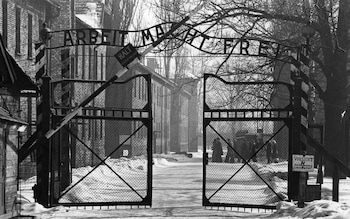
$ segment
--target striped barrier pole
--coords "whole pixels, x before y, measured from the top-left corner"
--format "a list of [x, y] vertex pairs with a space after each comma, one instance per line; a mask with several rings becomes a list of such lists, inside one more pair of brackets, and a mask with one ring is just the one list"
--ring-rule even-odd
[[[296, 53], [292, 53], [291, 59], [292, 63], [291, 68], [291, 82], [294, 86], [293, 92], [293, 96], [294, 104], [293, 102], [292, 141], [292, 154], [298, 155], [306, 155], [307, 138], [308, 122], [308, 108], [309, 100], [308, 102], [309, 80], [309, 60], [307, 50], [302, 47]], [[305, 205], [307, 177], [306, 172], [291, 172], [291, 178], [289, 181], [289, 187], [294, 186], [290, 190], [293, 192], [290, 194], [290, 198], [298, 201], [298, 207], [304, 207]]]

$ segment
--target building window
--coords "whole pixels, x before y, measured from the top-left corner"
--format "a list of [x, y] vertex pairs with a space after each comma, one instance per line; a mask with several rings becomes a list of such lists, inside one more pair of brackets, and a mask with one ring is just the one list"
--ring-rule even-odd
[[8, 24], [7, 7], [8, 4], [7, 1], [3, 0], [2, 3], [2, 39], [4, 43], [4, 44], [7, 48], [7, 37], [8, 29], [7, 31]]
[[32, 41], [33, 37], [33, 16], [32, 14], [28, 14], [28, 46], [27, 44], [28, 48], [28, 59], [32, 59], [33, 57], [33, 39]]
[[135, 78], [133, 82], [133, 86], [132, 84], [133, 88], [133, 97], [136, 98], [137, 98], [137, 78]]
[[40, 33], [40, 32], [43, 27], [43, 20], [41, 19], [39, 19], [38, 24], [39, 24], [38, 27], [38, 33]]
[[162, 108], [163, 98], [164, 98], [163, 93], [163, 88], [162, 85], [159, 89], [159, 106], [161, 106]]
[[16, 32], [15, 40], [16, 44], [15, 47], [15, 51], [16, 55], [20, 55], [21, 53], [20, 47], [21, 45], [21, 9], [17, 7], [16, 8], [16, 22], [15, 20]]
[[161, 92], [161, 87], [158, 87], [157, 98], [158, 96], [157, 100], [158, 106], [161, 106], [161, 95], [162, 97]]
[[[100, 120], [100, 139], [104, 138], [103, 137], [104, 125], [104, 120]], [[101, 115], [102, 117], [102, 112], [100, 113]]]
[[[93, 130], [94, 132], [93, 127], [93, 121], [92, 119], [88, 119], [88, 137], [89, 141], [91, 139], [93, 135]], [[91, 110], [88, 110], [87, 113], [88, 116], [91, 116], [92, 114]]]
[[83, 46], [82, 49], [82, 68], [81, 66], [82, 72], [82, 79], [85, 79], [85, 59], [86, 61], [85, 52], [85, 46]]
[[154, 104], [157, 105], [158, 105], [158, 92], [157, 91], [158, 87], [154, 84], [153, 89], [153, 93], [156, 98], [154, 101]]
[[65, 50], [61, 50], [61, 74], [62, 78], [70, 78], [70, 50], [68, 49], [63, 49]]
[[71, 65], [70, 70], [70, 78], [74, 78], [76, 69], [75, 67], [74, 69], [75, 65], [75, 58], [73, 55], [70, 59], [70, 67]]
[[138, 82], [137, 89], [138, 93], [138, 97], [141, 101], [142, 96], [142, 92], [141, 94], [142, 90], [141, 84], [142, 82], [142, 78], [140, 77], [137, 78]]
[[79, 76], [79, 68], [80, 70], [79, 65], [80, 60], [79, 58], [80, 52], [78, 47], [76, 47], [75, 57], [75, 61], [74, 65], [75, 64], [74, 68], [75, 76], [74, 78]]
[[[81, 120], [81, 124], [82, 138], [84, 139], [86, 136], [86, 120], [84, 119]], [[86, 110], [84, 110], [84, 113], [86, 113]]]
[[93, 79], [97, 80], [98, 78], [98, 52], [96, 50], [94, 51], [93, 62], [94, 67], [93, 72], [94, 70], [93, 74], [94, 78]]
[[89, 47], [89, 72], [88, 79], [93, 79], [93, 71], [94, 67], [93, 69], [94, 66], [92, 65], [94, 64], [93, 60], [94, 62], [93, 58], [94, 54], [92, 49], [93, 48]]
[[101, 68], [101, 80], [105, 80], [104, 65], [105, 67], [104, 62], [104, 56], [105, 55], [101, 54], [101, 66], [100, 64]]
[[98, 80], [102, 80], [101, 69], [100, 67], [101, 63], [100, 64], [101, 60], [98, 52], [96, 51], [95, 55], [96, 55], [95, 57], [96, 61], [95, 59], [96, 65], [96, 79]]
[[164, 105], [165, 109], [168, 109], [168, 94], [166, 88], [164, 91]]

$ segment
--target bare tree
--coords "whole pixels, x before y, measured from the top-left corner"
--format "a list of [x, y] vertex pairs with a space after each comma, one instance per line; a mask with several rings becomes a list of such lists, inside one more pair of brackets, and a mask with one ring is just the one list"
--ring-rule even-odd
[[[326, 86], [322, 87], [316, 80], [318, 78], [311, 78], [320, 98], [323, 100], [325, 112], [325, 146], [337, 156], [340, 160], [345, 161], [344, 152], [346, 148], [344, 142], [342, 126], [342, 115], [347, 109], [349, 91], [348, 86], [349, 71], [345, 70], [348, 62], [350, 17], [348, 15], [350, 11], [350, 4], [348, 0], [330, 1], [323, 0], [315, 1], [310, 5], [302, 1], [292, 2], [275, 0], [267, 2], [243, 1], [227, 1], [227, 4], [214, 5], [213, 8], [217, 8], [217, 17], [221, 14], [226, 14], [222, 19], [227, 22], [227, 26], [238, 27], [245, 26], [238, 23], [236, 18], [234, 25], [226, 20], [232, 20], [232, 17], [239, 18], [243, 21], [247, 19], [254, 19], [259, 22], [249, 36], [263, 38], [268, 38], [294, 46], [300, 45], [300, 43], [304, 41], [302, 37], [302, 29], [305, 25], [309, 25], [317, 33], [312, 40], [312, 58], [317, 64], [320, 70], [318, 74], [322, 74], [326, 80]], [[326, 167], [326, 174], [330, 176], [330, 169]], [[236, 31], [243, 33], [244, 29], [242, 30], [235, 28]], [[262, 22], [269, 23], [268, 29]], [[313, 76], [321, 77], [317, 74]]]
[[[303, 37], [303, 28], [306, 26], [311, 27], [316, 33], [311, 40], [312, 51], [311, 55], [312, 59], [316, 64], [315, 68], [320, 70], [313, 72], [311, 80], [319, 97], [323, 102], [325, 111], [324, 115], [325, 125], [325, 144], [326, 148], [333, 152], [338, 158], [345, 162], [346, 158], [344, 152], [349, 146], [345, 145], [342, 126], [343, 115], [348, 109], [350, 105], [349, 100], [349, 71], [346, 67], [349, 60], [348, 53], [349, 55], [350, 4], [349, 0], [315, 0], [311, 1], [305, 0], [298, 0], [294, 1], [282, 0], [263, 1], [259, 0], [223, 0], [216, 3], [212, 2], [197, 16], [191, 19], [191, 26], [194, 28], [203, 28], [205, 33], [218, 35], [224, 33], [233, 32], [237, 36], [268, 40], [272, 40], [290, 46], [299, 46], [306, 41]], [[230, 60], [228, 55], [217, 68], [217, 73]], [[320, 79], [324, 78], [326, 82], [324, 86], [320, 83]], [[330, 174], [329, 167], [325, 174]]]
[[[155, 13], [156, 18], [161, 22], [171, 23], [174, 22], [179, 22], [182, 18], [184, 13], [186, 13], [185, 7], [188, 1], [182, 0], [161, 0], [154, 2], [153, 6]], [[177, 63], [174, 67], [175, 69], [174, 74], [176, 79], [176, 73], [184, 70], [176, 69], [183, 65], [176, 65], [181, 62], [182, 63], [186, 61], [179, 59], [185, 59], [182, 57], [183, 51], [182, 47], [184, 42], [176, 40], [173, 38], [170, 39], [166, 39], [155, 51], [155, 53], [159, 53], [163, 56], [163, 60], [165, 75], [166, 78], [170, 78], [171, 61], [173, 57], [177, 60], [174, 61]]]
[[[106, 14], [105, 16], [111, 16], [107, 19], [104, 19], [105, 22], [103, 27], [107, 28], [121, 30], [127, 30], [131, 24], [133, 17], [135, 11], [139, 1], [137, 0], [113, 0], [111, 4], [112, 4], [111, 10], [111, 14], [109, 15]], [[115, 47], [107, 47], [107, 65], [106, 63], [107, 78], [109, 78], [111, 74], [115, 74], [116, 70], [120, 68], [120, 65], [115, 58], [114, 55], [117, 51]], [[117, 39], [117, 44], [119, 44], [120, 39]]]

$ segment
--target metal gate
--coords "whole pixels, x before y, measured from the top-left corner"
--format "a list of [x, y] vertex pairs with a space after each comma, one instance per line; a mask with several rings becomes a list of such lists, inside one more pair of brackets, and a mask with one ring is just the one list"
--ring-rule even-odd
[[[151, 75], [135, 75], [127, 80], [113, 83], [104, 91], [96, 97], [76, 116], [71, 120], [58, 132], [50, 140], [50, 180], [49, 185], [51, 205], [82, 206], [127, 205], [151, 205], [152, 195], [152, 120]], [[52, 106], [51, 110], [53, 125], [61, 119], [74, 108], [75, 104], [81, 102], [99, 87], [104, 82], [88, 80], [72, 80], [68, 79], [51, 82], [52, 90]]]
[[236, 76], [221, 77], [210, 74], [204, 75], [203, 120], [203, 156], [207, 159], [203, 159], [203, 206], [247, 207], [273, 209], [278, 201], [288, 199], [288, 176], [291, 168], [288, 162], [291, 148], [291, 138], [292, 92], [291, 85], [281, 82], [236, 82], [243, 80]]

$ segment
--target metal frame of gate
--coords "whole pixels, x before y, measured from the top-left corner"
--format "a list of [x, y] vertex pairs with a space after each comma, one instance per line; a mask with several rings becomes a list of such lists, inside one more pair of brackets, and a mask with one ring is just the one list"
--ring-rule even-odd
[[[261, 151], [265, 147], [267, 142], [271, 140], [285, 125], [288, 129], [289, 134], [288, 145], [288, 150], [291, 151], [292, 143], [292, 112], [293, 108], [292, 103], [292, 98], [293, 90], [290, 84], [282, 82], [229, 82], [216, 75], [210, 74], [204, 74], [204, 81], [203, 108], [203, 194], [203, 206], [243, 207], [252, 208], [258, 208], [273, 209], [277, 207], [272, 204], [250, 204], [231, 201], [230, 200], [233, 190], [230, 191], [228, 184], [229, 184], [231, 179], [244, 167], [249, 167], [265, 184], [279, 200], [283, 200], [277, 193], [252, 166], [252, 165], [249, 161]], [[232, 172], [228, 178], [222, 179], [212, 177], [208, 173], [208, 169], [215, 165], [214, 163], [209, 163], [208, 152], [208, 146], [211, 146], [211, 142], [207, 142], [207, 128], [210, 128], [222, 141], [224, 146], [228, 143], [223, 135], [210, 124], [213, 122], [234, 122], [237, 121], [272, 121], [276, 122], [280, 121], [285, 124], [262, 145], [258, 149], [255, 154], [246, 159], [233, 148], [243, 162], [241, 167], [236, 172]], [[228, 86], [233, 85], [281, 85], [287, 87], [290, 93], [289, 104], [283, 108], [272, 108], [266, 109], [257, 108], [245, 109], [217, 108], [209, 106], [208, 99], [207, 80], [213, 78]], [[213, 188], [213, 182], [222, 180], [221, 186], [216, 184], [216, 188]], [[291, 172], [291, 163], [288, 162], [288, 178]], [[219, 171], [223, 170], [221, 166], [213, 170]], [[220, 192], [221, 193], [221, 198], [215, 198]], [[224, 187], [227, 187], [225, 192], [221, 192], [222, 191]], [[292, 156], [290, 152], [288, 152], [288, 156]], [[288, 185], [288, 194], [290, 189]]]
[[[48, 206], [62, 205], [69, 206], [105, 206], [128, 205], [138, 205], [151, 206], [152, 196], [152, 111], [151, 74], [138, 74], [124, 81], [115, 82], [109, 86], [117, 86], [117, 92], [127, 88], [134, 89], [130, 83], [144, 80], [144, 99], [139, 107], [135, 107], [135, 103], [129, 100], [128, 107], [123, 108], [117, 107], [105, 107], [104, 93], [102, 93], [102, 102], [98, 95], [92, 103], [86, 107], [50, 139], [49, 149], [48, 187]], [[74, 108], [65, 104], [63, 100], [65, 89], [62, 87], [68, 87], [71, 93], [74, 89], [86, 90], [86, 87], [90, 87], [91, 92], [104, 81], [66, 79], [47, 83], [51, 84], [50, 96], [51, 110], [51, 124], [55, 124]], [[138, 155], [143, 156], [146, 163], [146, 171], [141, 167], [135, 178], [129, 177], [127, 173], [118, 172], [118, 162], [128, 156], [132, 159], [130, 155], [137, 145], [140, 151]], [[109, 187], [118, 180], [118, 184], [107, 193], [111, 193], [111, 197], [107, 200], [101, 199], [94, 199], [86, 193], [93, 192], [94, 187]], [[119, 141], [108, 152], [103, 150], [106, 143], [106, 131], [112, 132], [111, 127], [119, 130]], [[93, 182], [96, 178], [89, 177], [101, 171], [109, 171], [110, 183], [98, 185], [98, 182]], [[73, 171], [87, 171], [78, 179], [73, 178]], [[91, 134], [89, 142], [83, 136]], [[123, 139], [120, 134], [129, 128], [129, 133], [123, 133]], [[111, 156], [121, 157], [112, 161]], [[85, 192], [79, 188], [85, 184]], [[123, 90], [130, 94], [131, 90]], [[82, 156], [83, 152], [89, 156]], [[113, 143], [113, 139], [107, 142]], [[78, 155], [81, 158], [78, 163]], [[100, 138], [95, 135], [101, 134]], [[120, 129], [123, 125], [127, 127]], [[99, 144], [96, 139], [100, 139]]]

